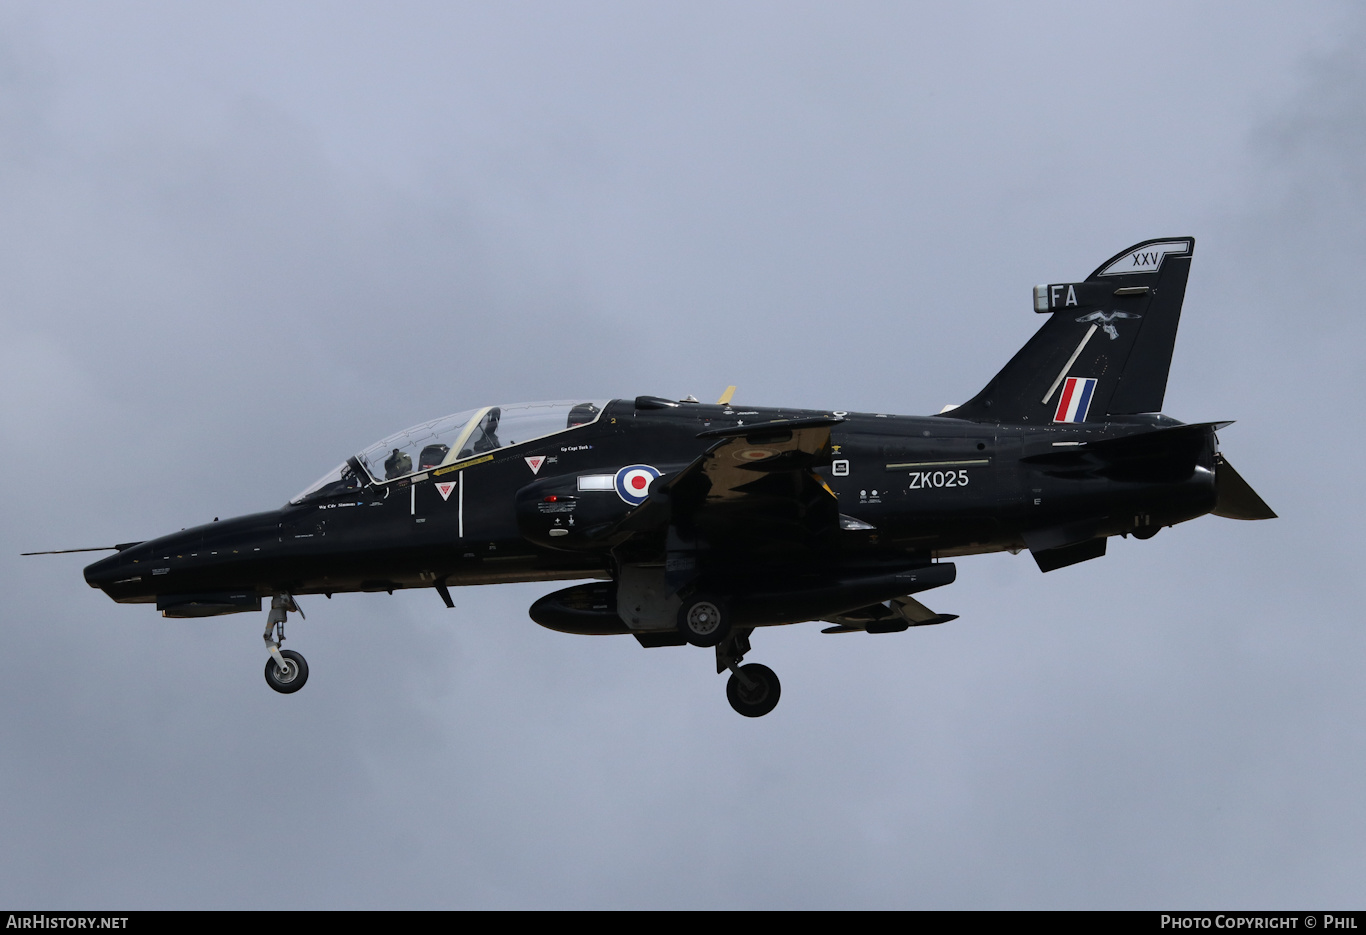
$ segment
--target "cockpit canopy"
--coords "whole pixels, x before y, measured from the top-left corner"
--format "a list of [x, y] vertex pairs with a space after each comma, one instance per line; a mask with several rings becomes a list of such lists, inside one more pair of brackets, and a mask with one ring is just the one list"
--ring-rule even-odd
[[416, 425], [376, 442], [320, 479], [289, 502], [294, 503], [351, 489], [359, 489], [369, 483], [382, 484], [433, 469], [455, 464], [499, 449], [532, 441], [596, 422], [608, 400], [521, 403], [468, 410]]

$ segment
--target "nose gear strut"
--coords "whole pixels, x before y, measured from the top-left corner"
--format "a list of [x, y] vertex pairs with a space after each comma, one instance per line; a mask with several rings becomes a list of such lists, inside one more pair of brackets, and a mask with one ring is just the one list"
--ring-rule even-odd
[[295, 611], [304, 619], [304, 614], [290, 594], [280, 594], [273, 597], [263, 637], [270, 655], [265, 668], [265, 678], [269, 686], [279, 693], [293, 693], [302, 688], [308, 677], [308, 668], [303, 656], [292, 650], [281, 650], [279, 645], [285, 641], [284, 626], [288, 611]]

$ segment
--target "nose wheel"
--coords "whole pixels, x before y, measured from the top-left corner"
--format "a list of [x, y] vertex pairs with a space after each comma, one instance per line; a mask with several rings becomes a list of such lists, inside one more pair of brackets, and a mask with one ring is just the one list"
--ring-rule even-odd
[[263, 637], [270, 655], [265, 666], [265, 678], [269, 686], [277, 692], [286, 694], [296, 692], [302, 688], [308, 679], [309, 670], [304, 657], [296, 651], [280, 649], [280, 644], [285, 640], [284, 626], [288, 612], [292, 610], [304, 615], [291, 595], [276, 595], [272, 600]]
[[280, 650], [278, 654], [284, 664], [283, 669], [273, 654], [267, 661], [265, 667], [265, 679], [270, 687], [280, 693], [293, 693], [302, 688], [308, 679], [308, 666], [303, 656], [294, 650]]

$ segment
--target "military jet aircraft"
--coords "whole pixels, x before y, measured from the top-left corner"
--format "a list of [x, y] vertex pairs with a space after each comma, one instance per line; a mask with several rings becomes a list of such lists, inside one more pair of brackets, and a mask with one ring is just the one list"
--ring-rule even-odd
[[1103, 556], [1110, 536], [1151, 537], [1162, 528], [1210, 513], [1238, 519], [1273, 518], [1274, 513], [1220, 454], [1215, 432], [1228, 422], [1183, 423], [1160, 412], [1194, 245], [1190, 236], [1141, 242], [1106, 261], [1084, 280], [1035, 286], [1034, 310], [1050, 317], [976, 397], [931, 416], [738, 406], [729, 390], [715, 405], [653, 396], [485, 406], [410, 427], [348, 458], [281, 508], [113, 547], [117, 553], [85, 568], [86, 581], [119, 602], [155, 604], [165, 617], [192, 618], [257, 611], [268, 598], [266, 681], [279, 693], [297, 692], [309, 677], [304, 656], [282, 648], [285, 621], [301, 595], [430, 587], [451, 608], [451, 586], [588, 579], [535, 601], [529, 616], [544, 627], [575, 634], [632, 636], [644, 647], [692, 645], [714, 649], [717, 674], [730, 671], [726, 697], [737, 713], [760, 717], [777, 705], [781, 685], [769, 667], [742, 663], [756, 628], [810, 621], [829, 623], [823, 632], [886, 634], [957, 619], [928, 609], [914, 595], [955, 581], [954, 558], [978, 553], [1028, 550], [1043, 573]]

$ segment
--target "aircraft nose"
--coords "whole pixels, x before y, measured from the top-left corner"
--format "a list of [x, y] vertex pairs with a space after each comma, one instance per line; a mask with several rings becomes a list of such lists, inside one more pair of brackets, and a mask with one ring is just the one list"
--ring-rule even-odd
[[84, 577], [89, 586], [108, 592], [113, 585], [130, 576], [132, 564], [126, 552], [119, 552], [88, 565], [84, 570]]
[[155, 595], [157, 590], [153, 583], [164, 584], [167, 579], [156, 576], [168, 570], [154, 568], [150, 560], [154, 555], [185, 547], [179, 540], [184, 532], [140, 543], [127, 544], [114, 554], [88, 565], [84, 570], [84, 576], [89, 586], [102, 590], [112, 599], [119, 602], [136, 602], [146, 600]]
[[143, 602], [165, 593], [187, 593], [224, 587], [240, 587], [251, 569], [243, 570], [240, 563], [278, 538], [279, 512], [273, 511], [204, 524], [136, 544], [129, 544], [121, 551], [85, 567], [84, 576], [90, 586], [104, 591], [110, 598], [120, 602]]

